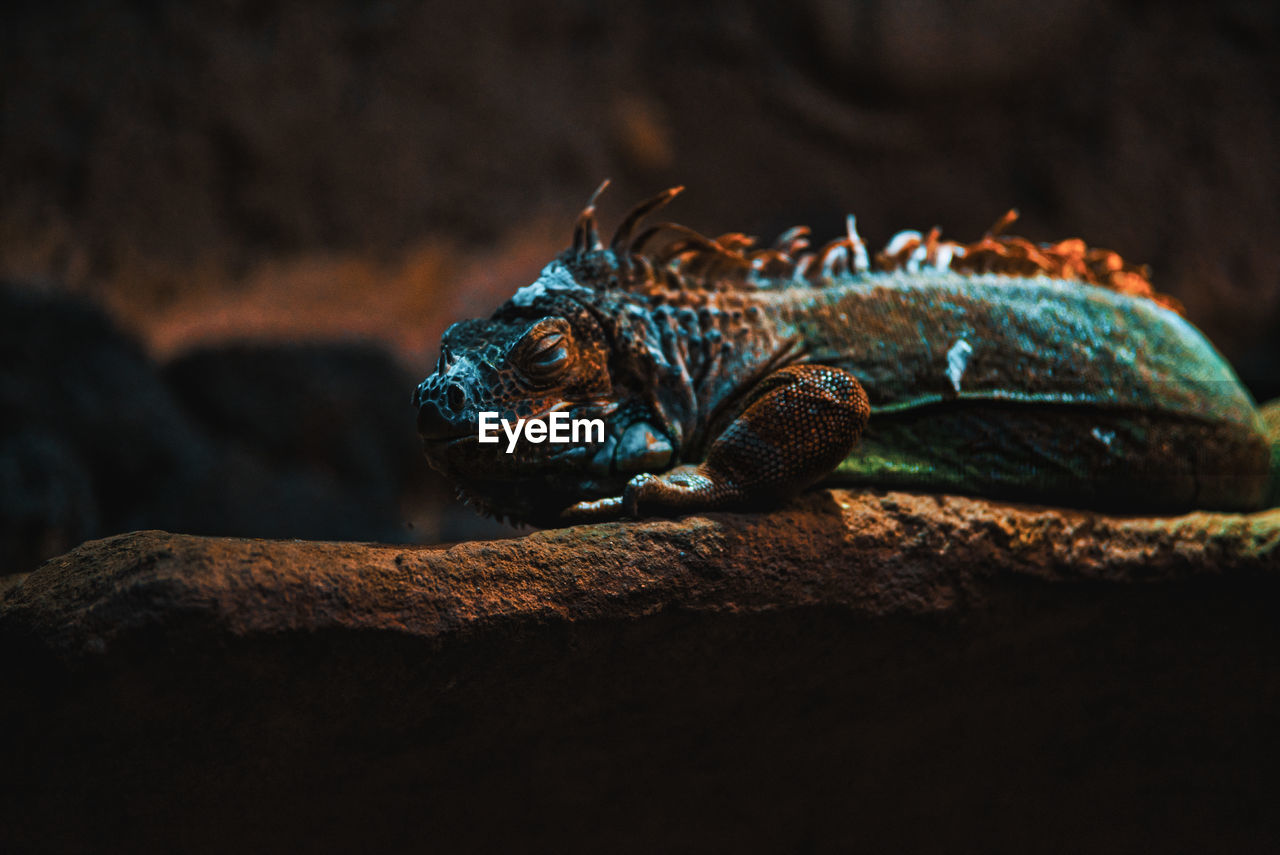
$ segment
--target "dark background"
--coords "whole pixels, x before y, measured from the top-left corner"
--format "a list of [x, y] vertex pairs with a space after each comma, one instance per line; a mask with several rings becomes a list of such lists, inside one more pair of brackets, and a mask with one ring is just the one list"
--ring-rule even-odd
[[1153, 267], [1156, 287], [1179, 298], [1260, 399], [1280, 395], [1280, 185], [1279, 14], [1275, 3], [1096, 2], [1092, 0], [733, 3], [471, 3], [103, 2], [18, 4], [0, 18], [0, 347], [0, 558], [7, 572], [25, 570], [85, 539], [132, 528], [262, 536], [431, 541], [503, 533], [453, 502], [419, 457], [409, 396], [451, 320], [487, 313], [567, 243], [573, 216], [603, 176], [615, 181], [601, 205], [606, 227], [631, 203], [673, 183], [689, 186], [671, 215], [707, 233], [742, 230], [768, 237], [799, 221], [834, 236], [848, 210], [875, 246], [900, 229], [940, 225], [951, 238], [973, 239], [1012, 204], [1023, 213], [1016, 231], [1042, 241], [1077, 236]]

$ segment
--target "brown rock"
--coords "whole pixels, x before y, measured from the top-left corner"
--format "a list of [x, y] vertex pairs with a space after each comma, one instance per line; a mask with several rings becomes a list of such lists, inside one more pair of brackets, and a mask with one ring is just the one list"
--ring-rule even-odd
[[0, 649], [10, 688], [0, 701], [3, 845], [18, 851], [460, 851], [870, 851], [969, 848], [982, 851], [1261, 851], [1280, 844], [1275, 812], [1280, 653], [1273, 604], [1280, 585], [1280, 512], [1127, 519], [950, 497], [821, 491], [771, 515], [723, 514], [536, 532], [520, 539], [428, 547], [218, 539], [143, 532], [88, 543], [32, 572], [0, 601]]

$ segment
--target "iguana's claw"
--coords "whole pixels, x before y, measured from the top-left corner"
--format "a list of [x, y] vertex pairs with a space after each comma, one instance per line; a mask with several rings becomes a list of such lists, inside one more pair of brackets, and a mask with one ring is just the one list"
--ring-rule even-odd
[[641, 515], [639, 505], [641, 499], [649, 499], [660, 487], [659, 483], [660, 476], [649, 473], [634, 476], [625, 487], [622, 502], [626, 517], [639, 519]]
[[623, 514], [623, 497], [609, 497], [597, 500], [578, 502], [561, 511], [559, 517], [561, 521], [572, 524], [603, 521], [615, 519]]

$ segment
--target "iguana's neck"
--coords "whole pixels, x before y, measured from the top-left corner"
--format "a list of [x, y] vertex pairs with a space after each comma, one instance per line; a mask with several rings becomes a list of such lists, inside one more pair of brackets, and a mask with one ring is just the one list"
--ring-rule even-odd
[[598, 306], [602, 319], [609, 324], [621, 377], [614, 379], [629, 389], [652, 415], [655, 427], [667, 434], [682, 458], [694, 459], [704, 447], [710, 427], [767, 373], [796, 358], [798, 350], [791, 336], [780, 334], [772, 310], [749, 292], [656, 288], [644, 294], [618, 294], [614, 306]]

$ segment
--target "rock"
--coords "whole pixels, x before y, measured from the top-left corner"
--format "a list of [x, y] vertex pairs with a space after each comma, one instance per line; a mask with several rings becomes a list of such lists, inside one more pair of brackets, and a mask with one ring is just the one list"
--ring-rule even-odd
[[218, 346], [205, 346], [185, 353], [164, 366], [163, 377], [184, 408], [212, 433], [276, 464], [327, 471], [346, 488], [394, 506], [407, 481], [428, 471], [413, 425], [417, 409], [409, 402], [418, 380], [394, 360], [386, 350], [368, 342], [287, 343], [237, 342]]
[[417, 412], [409, 401], [417, 382], [385, 349], [371, 342], [239, 342], [195, 348], [163, 365], [162, 377], [186, 413], [236, 458], [200, 487], [202, 512], [181, 530], [207, 534], [393, 541], [406, 542], [414, 538], [404, 523], [404, 506], [434, 499], [437, 507], [452, 499], [453, 491], [425, 462], [413, 424]]
[[0, 574], [23, 572], [85, 540], [140, 528], [160, 528], [200, 534], [409, 541], [417, 534], [404, 524], [410, 512], [432, 536], [491, 536], [509, 531], [469, 515], [456, 520], [442, 511], [454, 492], [422, 459], [409, 398], [416, 381], [376, 345], [341, 343], [229, 345], [196, 350], [161, 367], [98, 306], [67, 294], [0, 280]]
[[952, 497], [820, 491], [769, 515], [722, 514], [540, 531], [521, 538], [437, 547], [213, 539], [145, 531], [87, 543], [20, 580], [0, 601], [0, 656], [9, 689], [2, 696], [0, 847], [9, 851], [704, 851], [910, 851], [963, 846], [980, 851], [1274, 851], [1280, 840], [1275, 812], [1280, 655], [1273, 605], [1280, 590], [1280, 509], [1251, 515], [1195, 514], [1174, 518], [1121, 518]]
[[27, 570], [87, 538], [135, 527], [138, 509], [156, 494], [168, 490], [187, 473], [210, 467], [212, 455], [207, 444], [181, 413], [138, 343], [119, 329], [98, 307], [65, 294], [37, 290], [27, 283], [0, 281], [0, 572]]

